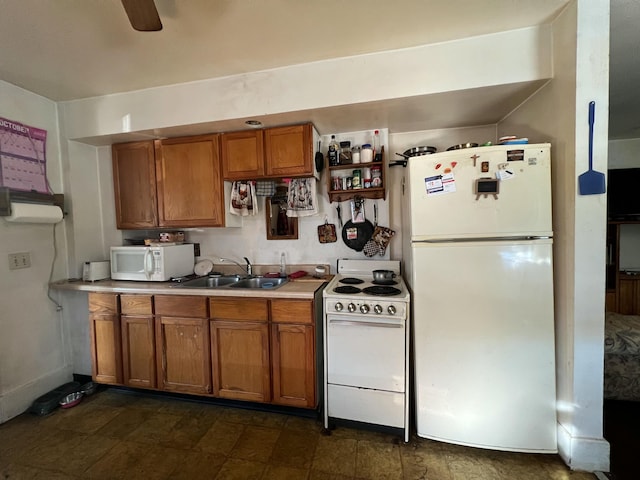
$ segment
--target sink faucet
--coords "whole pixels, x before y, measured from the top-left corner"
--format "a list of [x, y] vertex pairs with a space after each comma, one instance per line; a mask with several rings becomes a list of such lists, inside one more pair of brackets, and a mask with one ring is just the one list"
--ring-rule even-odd
[[221, 262], [225, 262], [225, 261], [233, 263], [239, 267], [246, 271], [247, 276], [252, 276], [252, 266], [250, 262], [247, 257], [243, 257], [246, 262], [246, 267], [239, 263], [231, 259], [220, 257], [219, 260]]
[[246, 271], [248, 276], [252, 276], [252, 265], [247, 257], [243, 257], [246, 262]]

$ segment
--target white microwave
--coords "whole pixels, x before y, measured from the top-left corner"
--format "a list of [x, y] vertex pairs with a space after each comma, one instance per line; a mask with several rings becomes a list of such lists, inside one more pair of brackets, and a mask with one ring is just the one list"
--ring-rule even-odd
[[182, 244], [180, 245], [152, 246], [121, 246], [111, 247], [110, 253], [111, 267], [111, 279], [116, 280], [153, 281], [166, 281], [172, 278], [187, 275], [193, 273], [195, 260], [193, 244]]

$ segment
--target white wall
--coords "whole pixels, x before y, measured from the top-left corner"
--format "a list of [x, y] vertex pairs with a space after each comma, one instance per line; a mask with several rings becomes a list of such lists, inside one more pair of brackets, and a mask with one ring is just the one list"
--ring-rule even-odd
[[[538, 26], [430, 45], [310, 63], [271, 70], [67, 102], [60, 103], [66, 138], [74, 140], [87, 139], [96, 143], [110, 135], [142, 131], [151, 134], [154, 129], [309, 110], [328, 107], [401, 98], [548, 79], [552, 77], [549, 26]], [[487, 55], [491, 55], [489, 69], [488, 64]]]
[[[54, 279], [67, 278], [66, 261], [67, 253], [64, 226], [65, 220], [56, 225], [42, 224], [14, 224], [0, 220], [0, 303], [2, 310], [0, 317], [0, 424], [26, 410], [35, 398], [71, 379], [71, 369], [64, 331], [62, 316], [47, 296], [47, 287], [52, 266]], [[54, 193], [63, 193], [62, 173], [56, 103], [0, 80], [0, 112], [3, 117], [35, 127], [47, 130], [46, 154], [48, 178]], [[8, 270], [7, 254], [17, 252], [30, 252], [32, 266], [28, 269]], [[56, 236], [57, 257], [54, 252], [54, 228]]]
[[636, 168], [640, 167], [640, 139], [635, 138], [633, 139], [611, 140], [608, 144], [608, 160], [609, 158], [608, 168]]
[[607, 170], [607, 147], [606, 142], [608, 127], [608, 61], [609, 1], [574, 0], [553, 24], [554, 40], [554, 79], [539, 92], [498, 125], [498, 136], [520, 131], [528, 124], [531, 128], [530, 139], [535, 142], [550, 138], [552, 145], [553, 165], [554, 262], [558, 414], [558, 437], [560, 454], [573, 469], [609, 470], [609, 445], [602, 436], [604, 316], [605, 274], [606, 195], [578, 195], [577, 177], [587, 169], [588, 136], [588, 103], [593, 99], [596, 103], [594, 169], [603, 172]]

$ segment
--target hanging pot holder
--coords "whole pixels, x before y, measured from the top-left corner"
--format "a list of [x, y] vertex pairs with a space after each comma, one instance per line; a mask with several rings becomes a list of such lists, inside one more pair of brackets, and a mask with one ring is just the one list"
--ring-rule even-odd
[[337, 241], [336, 228], [334, 224], [329, 224], [327, 220], [325, 220], [325, 224], [318, 226], [318, 239], [320, 243], [332, 243]]
[[376, 226], [370, 240], [364, 248], [365, 255], [372, 258], [377, 252], [380, 256], [384, 256], [389, 243], [391, 239], [395, 234], [395, 231], [386, 227]]

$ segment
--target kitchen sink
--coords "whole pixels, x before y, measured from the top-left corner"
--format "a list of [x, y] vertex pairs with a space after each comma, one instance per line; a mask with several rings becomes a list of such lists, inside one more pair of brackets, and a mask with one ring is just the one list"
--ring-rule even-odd
[[180, 288], [216, 288], [234, 284], [240, 281], [241, 277], [236, 275], [231, 276], [209, 277], [200, 277], [177, 284], [175, 287]]
[[277, 288], [288, 282], [287, 278], [279, 278], [257, 277], [243, 279], [228, 286], [232, 288], [247, 289], [272, 289]]
[[173, 288], [204, 288], [213, 289], [223, 287], [229, 287], [243, 289], [271, 289], [278, 288], [289, 281], [285, 278], [254, 277], [244, 278], [238, 275], [230, 275], [232, 276], [208, 277], [200, 277], [177, 284]]

